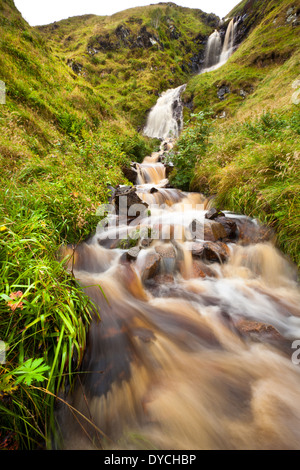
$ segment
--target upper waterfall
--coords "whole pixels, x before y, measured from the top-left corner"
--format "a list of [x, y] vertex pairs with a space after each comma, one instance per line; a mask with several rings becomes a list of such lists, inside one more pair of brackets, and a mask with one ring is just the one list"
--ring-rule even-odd
[[183, 125], [182, 108], [183, 108], [180, 96], [187, 85], [182, 85], [174, 89], [170, 89], [162, 93], [162, 94], [155, 105], [151, 110], [147, 120], [147, 123], [143, 131], [148, 137], [157, 138], [164, 140], [170, 137], [177, 138]]
[[223, 46], [220, 58], [220, 63], [222, 64], [226, 62], [229, 58], [233, 52], [234, 46], [234, 41], [236, 26], [237, 23], [232, 19], [229, 24], [227, 28]]
[[223, 44], [223, 47], [220, 33], [216, 30], [209, 36], [205, 52], [204, 68], [200, 73], [208, 72], [216, 69], [220, 67], [225, 64], [234, 51], [234, 44], [236, 27], [237, 23], [233, 17], [229, 23], [226, 32]]
[[206, 69], [213, 66], [218, 63], [220, 57], [222, 42], [220, 34], [216, 29], [209, 37], [208, 40], [206, 49], [205, 56], [204, 68]]

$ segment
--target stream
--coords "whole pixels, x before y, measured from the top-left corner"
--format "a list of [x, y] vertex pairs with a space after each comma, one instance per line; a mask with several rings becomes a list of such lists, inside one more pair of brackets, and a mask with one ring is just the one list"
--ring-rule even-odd
[[[114, 212], [89, 240], [77, 247], [70, 269], [97, 307], [101, 320], [91, 322], [82, 368], [74, 388], [65, 398], [70, 406], [58, 405], [57, 417], [64, 449], [148, 450], [245, 449], [298, 449], [300, 439], [300, 368], [295, 340], [300, 339], [300, 298], [295, 267], [274, 246], [274, 234], [247, 216], [216, 210], [211, 199], [197, 193], [188, 193], [169, 187], [164, 158], [175, 142], [167, 137], [170, 128], [179, 133], [182, 123], [178, 110], [180, 90], [176, 89], [152, 115], [154, 124], [147, 123], [152, 136], [157, 136], [161, 128], [161, 149], [136, 166], [136, 184], [134, 188], [120, 187], [112, 194], [111, 203]], [[139, 215], [126, 213], [133, 205], [138, 202]]]

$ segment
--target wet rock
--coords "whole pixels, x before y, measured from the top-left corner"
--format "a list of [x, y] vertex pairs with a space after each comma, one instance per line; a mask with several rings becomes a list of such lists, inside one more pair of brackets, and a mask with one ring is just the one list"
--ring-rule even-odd
[[176, 251], [173, 245], [167, 244], [163, 245], [160, 245], [155, 247], [155, 251], [159, 254], [161, 258], [168, 258], [175, 259], [176, 257]]
[[127, 262], [122, 262], [119, 270], [118, 275], [122, 283], [126, 288], [127, 292], [131, 294], [134, 297], [140, 300], [145, 301], [149, 298], [148, 297], [145, 291], [140, 278], [134, 268], [132, 264], [130, 264], [127, 259]]
[[174, 281], [174, 276], [171, 274], [157, 274], [152, 280], [158, 284], [164, 284], [162, 285], [173, 283]]
[[231, 218], [237, 224], [238, 239], [241, 244], [244, 245], [260, 243], [272, 240], [274, 236], [274, 232], [272, 228], [264, 225], [260, 225], [254, 221], [245, 217], [246, 218]]
[[193, 262], [193, 268], [192, 266], [193, 272], [193, 277], [199, 277], [203, 278], [210, 277], [216, 277], [216, 272], [200, 260], [194, 259]]
[[129, 181], [134, 184], [136, 184], [137, 176], [137, 171], [132, 164], [130, 167], [122, 167], [122, 171], [124, 175], [127, 179]]
[[202, 255], [205, 260], [212, 262], [217, 262], [221, 263], [225, 262], [228, 258], [230, 254], [230, 251], [226, 244], [221, 242], [215, 242], [215, 243], [208, 241], [209, 242], [204, 242], [203, 246], [204, 250]]
[[192, 255], [198, 257], [202, 257], [204, 253], [204, 244], [200, 242], [194, 242], [191, 247]]
[[216, 222], [222, 225], [227, 235], [223, 238], [227, 238], [231, 240], [235, 240], [238, 236], [238, 230], [237, 226], [236, 221], [231, 218], [223, 216], [215, 218], [215, 222]]
[[211, 220], [213, 220], [217, 218], [218, 217], [223, 217], [225, 216], [223, 212], [215, 208], [211, 208], [205, 215], [205, 218]]
[[276, 328], [269, 324], [264, 323], [256, 321], [249, 320], [242, 318], [237, 321], [233, 322], [235, 328], [238, 332], [243, 338], [261, 342], [271, 344], [278, 348], [282, 351], [286, 353], [290, 356], [291, 346], [291, 341], [285, 338], [280, 334]]
[[142, 248], [147, 248], [152, 244], [153, 240], [154, 239], [148, 238], [143, 238], [140, 243], [140, 244]]
[[204, 240], [213, 242], [227, 238], [227, 233], [224, 227], [221, 223], [216, 222], [212, 220], [207, 223], [204, 224]]
[[152, 278], [158, 273], [160, 262], [160, 258], [159, 254], [155, 253], [152, 252], [147, 254], [144, 260], [144, 264], [141, 276], [141, 280], [145, 281], [148, 279]]
[[131, 260], [136, 260], [140, 252], [141, 248], [142, 247], [137, 246], [130, 248], [127, 252], [127, 256], [128, 260], [133, 261]]
[[[120, 215], [126, 216], [131, 219], [145, 213], [146, 209], [147, 211], [148, 204], [141, 200], [137, 194], [135, 187], [127, 186], [120, 186], [116, 188], [116, 189], [112, 197], [112, 201], [116, 208], [116, 213]], [[132, 209], [130, 212], [130, 207]]]
[[277, 339], [281, 337], [280, 333], [272, 326], [268, 324], [263, 323], [254, 321], [250, 321], [245, 319], [242, 319], [235, 323], [235, 326], [242, 335], [250, 336], [251, 334], [260, 335], [270, 335], [276, 338]]
[[154, 187], [150, 189], [150, 194], [153, 194], [158, 192], [158, 189]]
[[169, 163], [167, 163], [166, 165], [165, 163], [166, 173], [166, 178], [170, 178], [169, 177], [171, 173], [174, 169], [174, 168], [173, 164]]

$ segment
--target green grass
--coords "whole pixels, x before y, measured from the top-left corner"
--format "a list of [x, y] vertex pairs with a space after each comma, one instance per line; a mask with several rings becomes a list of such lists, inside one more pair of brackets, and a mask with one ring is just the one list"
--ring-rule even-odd
[[[190, 189], [202, 192], [208, 196], [215, 195], [215, 204], [223, 210], [230, 210], [256, 218], [276, 230], [278, 247], [289, 256], [291, 260], [300, 266], [300, 200], [299, 196], [300, 152], [299, 138], [300, 132], [300, 111], [296, 108], [286, 113], [265, 112], [260, 117], [242, 122], [231, 123], [231, 126], [220, 126], [218, 121], [206, 121], [204, 129], [210, 129], [210, 135], [203, 147], [203, 140], [195, 137], [201, 130], [193, 121], [184, 131], [178, 141], [173, 159], [176, 169], [171, 175], [171, 181], [185, 189], [188, 182]], [[183, 168], [180, 168], [181, 158], [186, 159], [187, 152], [191, 158], [191, 167], [183, 164]], [[202, 138], [207, 139], [207, 132], [201, 134]]]

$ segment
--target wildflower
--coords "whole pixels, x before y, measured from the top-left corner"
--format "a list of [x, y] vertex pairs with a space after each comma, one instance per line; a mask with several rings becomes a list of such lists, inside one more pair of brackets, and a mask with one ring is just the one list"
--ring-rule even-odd
[[23, 296], [23, 292], [22, 291], [18, 291], [16, 292], [12, 292], [9, 297], [10, 297], [11, 301], [8, 302], [8, 306], [10, 307], [13, 312], [18, 308], [23, 309], [23, 302], [21, 301], [16, 302], [16, 299], [18, 299], [22, 297]]
[[0, 232], [3, 232], [7, 230], [7, 227], [5, 226], [1, 226], [0, 228]]

